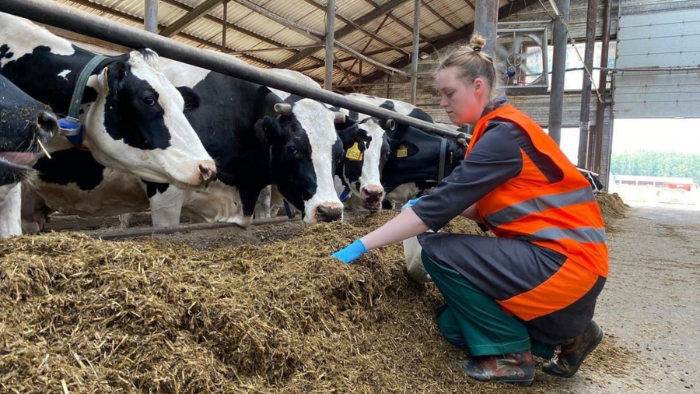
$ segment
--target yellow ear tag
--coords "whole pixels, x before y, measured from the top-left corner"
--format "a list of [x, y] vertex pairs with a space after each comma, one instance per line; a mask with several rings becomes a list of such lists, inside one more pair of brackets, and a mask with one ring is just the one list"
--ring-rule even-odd
[[352, 146], [352, 147], [347, 150], [346, 155], [345, 157], [349, 160], [354, 161], [361, 161], [363, 158], [363, 154], [360, 150], [356, 141]]
[[408, 156], [408, 149], [405, 145], [401, 145], [398, 149], [396, 153], [396, 156], [399, 158], [403, 158]]
[[104, 70], [104, 74], [103, 81], [104, 81], [103, 90], [104, 95], [106, 95], [109, 93], [108, 76], [108, 72], [109, 68], [107, 67], [106, 66]]

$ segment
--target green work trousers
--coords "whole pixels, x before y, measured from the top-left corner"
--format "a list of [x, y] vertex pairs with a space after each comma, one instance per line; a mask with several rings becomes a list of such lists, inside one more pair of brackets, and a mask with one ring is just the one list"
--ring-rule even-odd
[[552, 357], [556, 346], [543, 343], [531, 339], [523, 322], [506, 313], [495, 300], [487, 296], [456, 271], [435, 261], [423, 252], [422, 260], [426, 269], [442, 294], [448, 306], [438, 318], [438, 327], [448, 342], [460, 348], [467, 350], [471, 356], [478, 356], [495, 355], [519, 352], [531, 349], [532, 354], [547, 359]]

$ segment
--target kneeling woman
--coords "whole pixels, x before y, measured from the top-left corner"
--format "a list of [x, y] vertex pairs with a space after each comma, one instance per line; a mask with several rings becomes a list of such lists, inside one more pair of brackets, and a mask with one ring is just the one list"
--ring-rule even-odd
[[[449, 342], [468, 351], [470, 358], [460, 366], [470, 376], [478, 380], [530, 385], [534, 378], [532, 354], [551, 359], [556, 347], [561, 346], [559, 358], [544, 365], [544, 372], [563, 377], [574, 376], [585, 357], [602, 341], [602, 331], [592, 319], [596, 302], [608, 275], [608, 258], [603, 220], [589, 183], [568, 160], [557, 145], [533, 120], [506, 102], [505, 97], [493, 98], [496, 74], [492, 59], [481, 51], [484, 39], [475, 35], [470, 45], [452, 53], [437, 67], [436, 82], [441, 98], [440, 104], [455, 125], [472, 124], [474, 130], [468, 151], [460, 166], [439, 184], [431, 195], [423, 197], [391, 221], [333, 255], [348, 264], [370, 250], [419, 235], [425, 267], [446, 300], [446, 305], [439, 309], [438, 327]], [[429, 229], [437, 231], [459, 214], [486, 225], [497, 237], [425, 232]]]

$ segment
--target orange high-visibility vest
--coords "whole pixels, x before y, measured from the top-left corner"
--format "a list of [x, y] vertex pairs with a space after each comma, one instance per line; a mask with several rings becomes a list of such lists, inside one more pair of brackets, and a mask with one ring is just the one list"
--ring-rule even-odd
[[520, 174], [498, 187], [476, 203], [478, 214], [497, 237], [523, 239], [566, 255], [570, 260], [603, 277], [608, 276], [608, 252], [605, 242], [605, 228], [601, 213], [589, 183], [564, 154], [553, 140], [529, 117], [509, 104], [507, 104], [490, 112], [477, 122], [465, 158], [483, 135], [490, 121], [500, 119], [515, 123], [527, 133], [536, 150], [550, 158], [563, 171], [563, 179], [555, 183], [550, 182], [521, 148], [523, 164]]

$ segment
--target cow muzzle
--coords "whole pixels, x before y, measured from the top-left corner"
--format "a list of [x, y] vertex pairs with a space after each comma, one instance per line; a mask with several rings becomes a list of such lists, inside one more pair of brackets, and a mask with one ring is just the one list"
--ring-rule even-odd
[[369, 185], [361, 188], [361, 195], [363, 202], [363, 207], [371, 211], [377, 211], [381, 209], [381, 204], [384, 197], [384, 190], [382, 186], [378, 185]]
[[51, 139], [55, 135], [59, 132], [59, 126], [57, 117], [50, 111], [42, 109], [34, 113], [33, 117], [35, 128], [34, 132], [39, 139], [45, 142]]
[[343, 210], [342, 205], [335, 203], [323, 203], [318, 206], [315, 211], [315, 216], [317, 221], [322, 222], [331, 222], [339, 220], [342, 218]]

